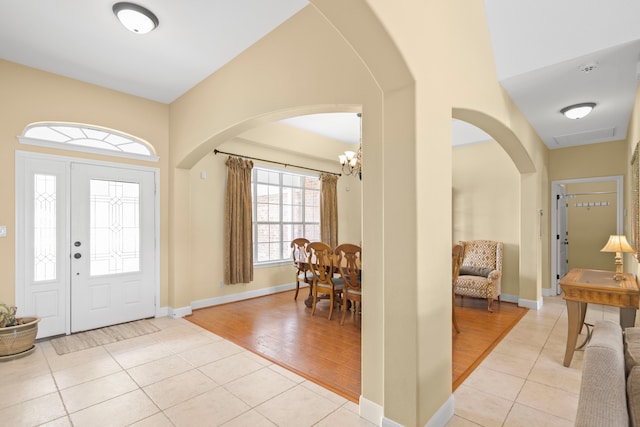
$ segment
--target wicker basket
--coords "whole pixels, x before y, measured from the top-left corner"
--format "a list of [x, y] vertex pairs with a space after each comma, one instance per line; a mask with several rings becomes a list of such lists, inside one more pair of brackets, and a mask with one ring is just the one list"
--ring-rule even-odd
[[24, 352], [30, 349], [34, 346], [35, 340], [38, 330], [39, 317], [25, 317], [23, 324], [4, 328], [0, 328], [0, 357], [13, 355]]

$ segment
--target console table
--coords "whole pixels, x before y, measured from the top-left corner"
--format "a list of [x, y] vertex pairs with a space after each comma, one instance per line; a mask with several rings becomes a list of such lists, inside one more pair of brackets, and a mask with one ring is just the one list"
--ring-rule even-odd
[[566, 368], [570, 365], [576, 345], [577, 338], [581, 331], [583, 326], [588, 303], [620, 307], [620, 323], [623, 328], [634, 326], [636, 311], [639, 307], [640, 293], [635, 276], [630, 273], [624, 273], [624, 278], [618, 281], [614, 279], [615, 272], [610, 271], [577, 268], [572, 270], [558, 282], [564, 293], [563, 299], [566, 300], [568, 317], [568, 332], [566, 348], [563, 364]]

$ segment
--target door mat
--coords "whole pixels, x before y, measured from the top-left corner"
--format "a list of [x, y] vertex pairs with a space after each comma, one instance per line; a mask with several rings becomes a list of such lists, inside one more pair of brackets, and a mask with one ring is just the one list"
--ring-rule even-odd
[[58, 355], [62, 355], [73, 352], [87, 349], [128, 339], [158, 332], [160, 329], [146, 319], [125, 323], [55, 338], [50, 341], [55, 350]]

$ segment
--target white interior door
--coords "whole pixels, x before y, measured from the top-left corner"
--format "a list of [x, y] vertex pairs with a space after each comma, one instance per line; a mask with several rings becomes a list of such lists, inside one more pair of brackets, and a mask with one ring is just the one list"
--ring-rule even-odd
[[569, 247], [568, 224], [568, 210], [566, 194], [562, 193], [556, 200], [557, 201], [556, 212], [557, 230], [556, 241], [558, 257], [556, 257], [558, 277], [558, 280], [564, 277], [568, 272], [568, 255]]
[[71, 201], [72, 205], [71, 240], [71, 331], [76, 332], [153, 316], [155, 312], [154, 223], [154, 197], [155, 185], [153, 172], [79, 164], [73, 163], [71, 167]]
[[22, 316], [40, 316], [38, 338], [85, 330], [154, 316], [157, 309], [158, 273], [156, 169], [121, 167], [115, 164], [101, 163], [82, 164], [71, 158], [16, 152], [16, 304]]

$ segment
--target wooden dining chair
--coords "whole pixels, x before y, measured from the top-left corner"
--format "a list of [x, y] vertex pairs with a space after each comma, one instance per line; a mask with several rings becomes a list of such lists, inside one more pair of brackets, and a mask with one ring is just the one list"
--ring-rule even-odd
[[342, 294], [344, 288], [344, 284], [341, 278], [334, 277], [334, 251], [330, 246], [322, 242], [312, 242], [307, 245], [308, 261], [311, 271], [314, 277], [312, 288], [313, 298], [311, 315], [314, 315], [318, 299], [318, 295], [328, 295], [330, 303], [329, 314], [328, 318], [331, 320], [334, 306]]
[[313, 281], [313, 275], [309, 269], [309, 266], [307, 262], [307, 252], [306, 247], [310, 241], [305, 238], [297, 238], [291, 241], [292, 257], [294, 266], [296, 269], [296, 277], [295, 281], [296, 285], [296, 291], [294, 296], [294, 300], [297, 300], [301, 282], [307, 283], [310, 287], [310, 292]]
[[460, 333], [455, 314], [455, 294], [454, 290], [457, 279], [458, 278], [463, 259], [463, 246], [459, 244], [452, 244], [452, 286], [451, 290], [452, 298], [452, 323], [454, 328], [457, 333]]
[[349, 301], [353, 302], [352, 306], [354, 310], [354, 320], [358, 310], [355, 303], [361, 304], [362, 289], [361, 286], [361, 247], [354, 244], [345, 243], [337, 246], [335, 250], [335, 261], [341, 278], [344, 285], [342, 296], [342, 315], [340, 324], [343, 325], [346, 315]]

